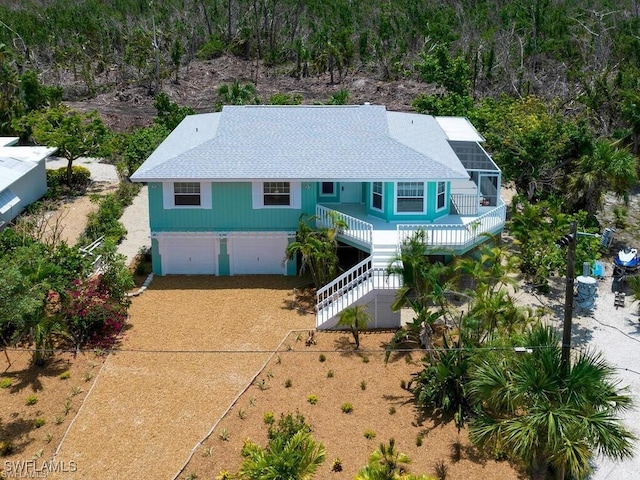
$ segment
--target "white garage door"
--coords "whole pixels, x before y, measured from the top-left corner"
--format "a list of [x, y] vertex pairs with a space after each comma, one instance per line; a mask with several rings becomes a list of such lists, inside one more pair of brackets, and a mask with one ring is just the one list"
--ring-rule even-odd
[[216, 264], [217, 250], [216, 246], [217, 240], [213, 238], [186, 238], [177, 238], [165, 239], [166, 244], [162, 247], [162, 271], [164, 275], [173, 274], [217, 274]]
[[276, 237], [236, 237], [230, 239], [231, 267], [231, 275], [250, 274], [286, 274], [286, 267], [282, 263], [287, 245], [287, 237], [285, 235]]

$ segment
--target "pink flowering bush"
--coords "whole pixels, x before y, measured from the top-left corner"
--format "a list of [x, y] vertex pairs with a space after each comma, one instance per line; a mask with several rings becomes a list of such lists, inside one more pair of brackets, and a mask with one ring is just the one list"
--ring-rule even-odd
[[67, 332], [73, 340], [77, 349], [87, 345], [99, 348], [110, 348], [114, 345], [117, 335], [125, 325], [127, 314], [127, 304], [123, 304], [112, 297], [101, 281], [100, 276], [85, 280], [75, 280], [71, 288], [66, 291], [65, 299], [62, 303], [60, 312], [65, 320]]

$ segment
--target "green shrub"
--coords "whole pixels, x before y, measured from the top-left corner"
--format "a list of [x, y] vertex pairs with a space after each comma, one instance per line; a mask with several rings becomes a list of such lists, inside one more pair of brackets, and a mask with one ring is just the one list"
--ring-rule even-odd
[[423, 442], [423, 436], [419, 434], [416, 437], [416, 446], [418, 447], [422, 446]]
[[360, 387], [362, 391], [366, 390], [367, 386], [367, 382], [364, 380], [363, 379], [360, 383]]
[[342, 412], [348, 414], [353, 412], [354, 408], [352, 404], [350, 403], [343, 403], [341, 407]]
[[115, 194], [108, 194], [103, 197], [98, 199], [99, 204], [99, 208], [97, 212], [93, 212], [87, 216], [87, 225], [85, 230], [81, 235], [78, 241], [81, 244], [87, 244], [97, 239], [102, 236], [107, 240], [117, 244], [125, 237], [127, 232], [124, 226], [118, 220], [122, 215], [124, 211], [124, 207]]
[[286, 381], [285, 379], [284, 386], [286, 388], [290, 388], [292, 386], [292, 382], [291, 379], [287, 379]]
[[331, 467], [331, 471], [334, 472], [341, 472], [343, 468], [341, 459], [338, 457], [336, 457], [332, 462]]
[[46, 197], [56, 199], [68, 194], [76, 194], [84, 192], [91, 182], [91, 173], [86, 167], [80, 166], [72, 166], [72, 181], [71, 186], [68, 185], [66, 176], [67, 168], [63, 167], [56, 169], [47, 169], [46, 173], [48, 190]]
[[70, 372], [69, 371], [65, 371], [59, 375], [59, 378], [62, 380], [66, 380], [70, 378], [71, 376]]
[[329, 370], [327, 373], [327, 378], [333, 378], [334, 376], [334, 372], [333, 370]]
[[32, 406], [36, 404], [38, 401], [38, 399], [36, 395], [29, 395], [31, 396], [27, 397], [25, 404], [28, 406]]
[[319, 356], [319, 360], [321, 363], [326, 361], [326, 356], [324, 354], [320, 354]]
[[220, 57], [224, 53], [225, 49], [225, 45], [223, 41], [216, 35], [212, 35], [200, 48], [195, 55], [201, 60], [208, 60]]
[[396, 412], [396, 408], [394, 406], [390, 406], [392, 407], [389, 407], [389, 415], [394, 415]]
[[272, 425], [269, 427], [268, 434], [269, 441], [273, 441], [280, 437], [285, 443], [300, 431], [311, 433], [311, 427], [307, 424], [303, 415], [296, 411], [295, 417], [293, 414], [282, 415], [276, 425]]
[[13, 383], [11, 378], [4, 378], [0, 380], [0, 388], [5, 389], [11, 387]]
[[312, 405], [316, 405], [318, 401], [318, 399], [317, 395], [313, 394], [311, 394], [307, 396], [307, 401]]
[[275, 417], [273, 412], [265, 412], [263, 419], [265, 424], [270, 426], [271, 424], [272, 426], [275, 420]]
[[370, 440], [376, 437], [376, 432], [370, 429], [369, 429], [364, 432], [364, 437], [369, 440]]
[[116, 198], [120, 203], [124, 207], [128, 206], [132, 204], [133, 200], [138, 194], [140, 192], [141, 186], [140, 184], [129, 182], [131, 181], [123, 181], [119, 183], [118, 189], [115, 194]]
[[34, 420], [34, 424], [35, 428], [40, 428], [46, 424], [46, 420], [43, 418], [38, 418]]

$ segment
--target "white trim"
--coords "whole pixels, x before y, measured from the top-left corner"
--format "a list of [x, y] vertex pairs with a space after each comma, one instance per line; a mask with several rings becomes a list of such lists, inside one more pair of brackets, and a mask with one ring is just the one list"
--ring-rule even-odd
[[[405, 216], [414, 215], [426, 215], [426, 199], [428, 190], [426, 182], [406, 181], [401, 181], [399, 182], [394, 182], [394, 199], [393, 203], [394, 215], [407, 215]], [[421, 183], [423, 186], [423, 194], [422, 211], [398, 212], [397, 208], [398, 194], [398, 183]]]
[[[436, 189], [435, 208], [435, 212], [439, 212], [445, 210], [447, 206], [447, 183], [442, 181], [436, 181]], [[439, 184], [443, 184], [444, 186], [444, 190], [443, 195], [444, 199], [443, 206], [439, 208], [438, 206], [439, 192]]]
[[193, 182], [196, 183], [200, 183], [200, 196], [201, 201], [199, 206], [187, 205], [175, 205], [174, 192], [174, 183], [182, 183], [186, 182], [182, 180], [177, 182], [162, 182], [163, 200], [163, 207], [165, 210], [174, 209], [212, 209], [212, 203], [211, 182]]
[[264, 185], [265, 181], [252, 181], [252, 209], [301, 209], [301, 182], [287, 181], [290, 185], [290, 205], [264, 205]]
[[[380, 212], [384, 212], [384, 182], [379, 181], [377, 182], [370, 182], [370, 208], [375, 211]], [[381, 199], [381, 208], [377, 209], [379, 208], [374, 207], [374, 183], [380, 183], [382, 188], [381, 189], [380, 195]]]

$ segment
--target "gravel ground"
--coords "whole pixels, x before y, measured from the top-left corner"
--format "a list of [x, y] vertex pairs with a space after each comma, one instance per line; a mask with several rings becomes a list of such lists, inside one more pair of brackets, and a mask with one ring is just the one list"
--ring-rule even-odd
[[150, 247], [151, 243], [150, 236], [148, 198], [148, 192], [146, 184], [134, 199], [132, 204], [126, 208], [123, 215], [120, 220], [124, 225], [127, 230], [127, 234], [125, 238], [118, 247], [118, 252], [127, 257], [127, 264], [130, 264], [141, 248]]
[[[640, 407], [640, 318], [638, 314], [638, 303], [634, 303], [628, 292], [625, 306], [617, 308], [613, 305], [615, 295], [612, 289], [612, 264], [604, 258], [606, 272], [605, 277], [598, 282], [597, 294], [594, 308], [588, 312], [574, 307], [572, 330], [572, 347], [577, 350], [600, 352], [611, 366], [615, 367], [620, 387], [627, 385], [636, 407], [622, 416], [627, 428], [640, 439], [640, 424], [638, 420], [638, 411]], [[518, 302], [526, 305], [546, 307], [553, 312], [551, 323], [562, 333], [564, 313], [564, 278], [556, 278], [551, 282], [552, 292], [550, 296], [541, 297], [522, 291], [517, 295]], [[640, 455], [636, 454], [632, 459], [621, 462], [614, 461], [604, 458], [595, 458], [593, 473], [589, 480], [629, 480], [637, 478], [640, 470]], [[636, 442], [635, 451], [640, 447], [640, 442]]]
[[[127, 236], [118, 247], [118, 252], [126, 256], [129, 265], [141, 248], [150, 247], [150, 236], [147, 187], [145, 185], [131, 205], [125, 209], [124, 213], [120, 220], [127, 230]], [[73, 165], [84, 166], [90, 170], [93, 182], [104, 184], [117, 184], [119, 180], [115, 166], [107, 163], [101, 163], [99, 159], [83, 157], [75, 161]], [[49, 157], [46, 165], [48, 169], [56, 169], [67, 166], [67, 160], [55, 157]], [[72, 233], [73, 237], [66, 240], [71, 243], [84, 228], [84, 221], [81, 227]], [[81, 210], [82, 215], [87, 215], [85, 211]]]
[[[82, 166], [88, 168], [91, 173], [91, 177], [94, 182], [112, 182], [117, 183], [119, 180], [115, 166], [110, 164], [100, 162], [100, 159], [82, 157], [74, 161], [74, 166]], [[54, 157], [49, 157], [46, 162], [46, 169], [55, 169], [67, 166], [67, 160], [62, 158]]]
[[[621, 386], [628, 386], [630, 395], [634, 398], [635, 409], [626, 413], [623, 417], [627, 427], [640, 439], [640, 424], [637, 419], [640, 406], [640, 320], [638, 313], [638, 303], [634, 303], [632, 298], [627, 298], [624, 307], [615, 308], [614, 303], [615, 294], [612, 290], [612, 266], [607, 264], [607, 276], [599, 284], [595, 309], [591, 312], [575, 312], [573, 328], [573, 344], [577, 347], [600, 351], [606, 359], [617, 371]], [[595, 463], [596, 470], [590, 479], [594, 480], [621, 480], [638, 478], [640, 470], [640, 456], [636, 453], [635, 458], [622, 462], [617, 462], [604, 458], [598, 458]], [[640, 442], [636, 442], [635, 449], [637, 453]]]

